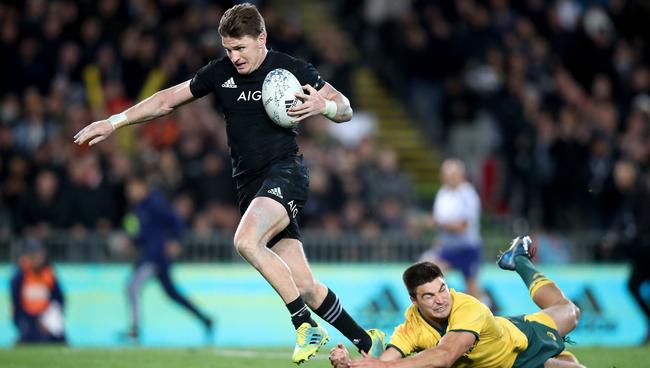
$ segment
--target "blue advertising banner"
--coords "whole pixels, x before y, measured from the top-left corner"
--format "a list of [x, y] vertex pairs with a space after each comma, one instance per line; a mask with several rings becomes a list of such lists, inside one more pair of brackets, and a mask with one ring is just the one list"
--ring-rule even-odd
[[[198, 346], [208, 344], [226, 347], [264, 347], [293, 346], [294, 332], [283, 303], [270, 286], [250, 266], [243, 264], [186, 264], [175, 267], [174, 277], [181, 291], [217, 320], [215, 336], [205, 336], [200, 324], [182, 309], [168, 300], [153, 278], [144, 289], [142, 297], [142, 336], [140, 346]], [[581, 346], [605, 345], [610, 346], [637, 345], [643, 341], [648, 327], [644, 318], [626, 289], [627, 268], [623, 266], [581, 266], [542, 267], [542, 271], [557, 283], [567, 296], [580, 306], [582, 313], [581, 325], [569, 336]], [[69, 343], [74, 346], [118, 346], [130, 343], [122, 336], [129, 324], [126, 296], [126, 286], [131, 268], [126, 265], [58, 265], [56, 269], [66, 296], [65, 323]], [[343, 305], [364, 328], [380, 328], [391, 334], [395, 325], [399, 324], [410, 301], [401, 281], [401, 274], [406, 264], [373, 265], [343, 264], [326, 264], [312, 267], [318, 278], [338, 294]], [[517, 315], [537, 311], [526, 288], [516, 273], [499, 270], [495, 266], [487, 265], [482, 268], [480, 276], [481, 283], [493, 300], [498, 315]], [[16, 335], [11, 316], [9, 281], [14, 267], [0, 265], [0, 346], [13, 346]], [[463, 287], [461, 275], [452, 272], [447, 278], [450, 286], [462, 291]], [[325, 325], [332, 336], [332, 342], [348, 342], [330, 326]]]

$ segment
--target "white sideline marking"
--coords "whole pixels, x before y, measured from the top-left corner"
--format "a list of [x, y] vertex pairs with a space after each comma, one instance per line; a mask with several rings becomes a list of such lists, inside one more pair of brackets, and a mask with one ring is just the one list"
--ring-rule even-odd
[[[283, 352], [261, 351], [250, 350], [228, 349], [217, 349], [212, 352], [216, 355], [227, 357], [250, 358], [257, 358], [280, 359], [291, 359], [291, 351]], [[329, 359], [327, 355], [319, 354], [309, 360], [320, 360]]]

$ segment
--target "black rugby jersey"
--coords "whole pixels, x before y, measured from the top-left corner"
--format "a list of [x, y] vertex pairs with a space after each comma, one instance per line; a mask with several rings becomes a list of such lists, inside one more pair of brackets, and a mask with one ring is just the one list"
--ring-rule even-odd
[[214, 92], [225, 117], [227, 134], [233, 169], [233, 177], [254, 173], [262, 169], [272, 161], [298, 152], [298, 146], [295, 137], [297, 133], [295, 129], [284, 128], [277, 125], [266, 114], [261, 98], [262, 84], [267, 73], [276, 68], [284, 68], [294, 74], [301, 85], [309, 84], [318, 91], [326, 84], [311, 64], [283, 53], [269, 50], [264, 60], [257, 70], [247, 75], [240, 75], [227, 56], [217, 60], [213, 60], [199, 70], [190, 82], [190, 89], [193, 96], [199, 98]]

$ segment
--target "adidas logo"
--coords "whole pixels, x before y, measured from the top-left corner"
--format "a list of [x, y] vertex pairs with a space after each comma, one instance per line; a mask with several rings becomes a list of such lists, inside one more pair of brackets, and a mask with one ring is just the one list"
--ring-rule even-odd
[[222, 87], [227, 88], [237, 88], [237, 86], [234, 81], [234, 79], [235, 78], [231, 77], [221, 85]]
[[285, 112], [296, 105], [297, 99], [292, 99], [290, 100], [286, 100], [284, 101], [285, 105]]
[[281, 191], [279, 187], [278, 187], [267, 190], [267, 193], [272, 194], [282, 199], [283, 199], [283, 197]]

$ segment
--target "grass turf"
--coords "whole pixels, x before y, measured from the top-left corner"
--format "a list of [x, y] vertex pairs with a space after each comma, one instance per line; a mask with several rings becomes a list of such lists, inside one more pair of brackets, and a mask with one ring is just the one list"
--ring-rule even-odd
[[[133, 367], [138, 368], [200, 368], [205, 367], [246, 368], [296, 367], [290, 362], [291, 351], [284, 350], [252, 349], [248, 350], [238, 349], [203, 348], [191, 349], [155, 349], [135, 348], [113, 349], [51, 347], [45, 346], [23, 347], [0, 350], [0, 367], [7, 368], [65, 368], [109, 368]], [[650, 351], [649, 347], [624, 348], [599, 347], [595, 348], [570, 348], [586, 367], [618, 368], [643, 366], [650, 361]], [[327, 357], [327, 349], [323, 349], [315, 358], [300, 366], [306, 368], [322, 368], [330, 366]]]

